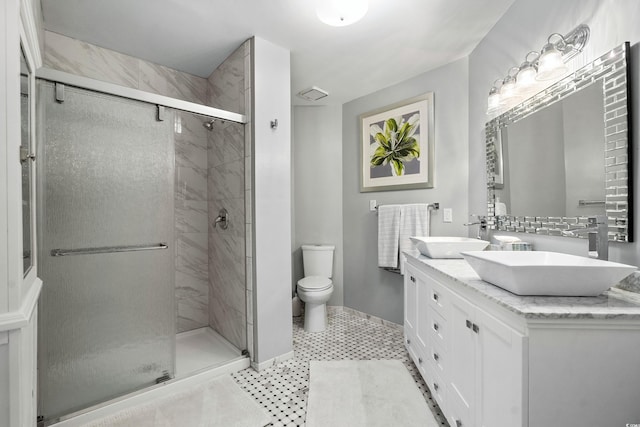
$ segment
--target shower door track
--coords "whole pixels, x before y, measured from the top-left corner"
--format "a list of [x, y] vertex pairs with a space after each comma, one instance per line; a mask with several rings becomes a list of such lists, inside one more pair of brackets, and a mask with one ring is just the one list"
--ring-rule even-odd
[[119, 85], [47, 68], [41, 68], [36, 71], [36, 78], [98, 92], [144, 102], [172, 108], [179, 110], [242, 124], [246, 124], [246, 117], [245, 115], [232, 112], [178, 99], [152, 93]]

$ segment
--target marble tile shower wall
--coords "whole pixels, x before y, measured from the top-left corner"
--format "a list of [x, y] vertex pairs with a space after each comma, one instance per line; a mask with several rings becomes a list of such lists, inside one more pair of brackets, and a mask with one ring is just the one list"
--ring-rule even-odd
[[50, 68], [119, 85], [201, 104], [207, 104], [207, 80], [203, 78], [152, 63], [107, 49], [51, 32], [45, 30], [45, 44], [44, 65]]
[[207, 144], [208, 132], [202, 124], [204, 119], [193, 114], [176, 111], [174, 131], [175, 139], [175, 170], [176, 190], [174, 194], [175, 212], [175, 239], [176, 243], [175, 264], [175, 279], [178, 325], [178, 333], [209, 325], [209, 308], [208, 225], [209, 221], [207, 180], [208, 166], [207, 157], [208, 149]]
[[[245, 126], [227, 122], [216, 122], [209, 135], [208, 168], [209, 214], [213, 219], [222, 207], [228, 210], [230, 217], [229, 227], [225, 230], [214, 227], [211, 218], [209, 228], [209, 320], [211, 327], [240, 349], [252, 348], [252, 334], [247, 343], [247, 320], [251, 318], [251, 306], [247, 307], [247, 295], [246, 256], [247, 248], [251, 248], [250, 238], [251, 234], [247, 234], [247, 220], [250, 216], [250, 211], [245, 203], [245, 195], [250, 202], [251, 195], [247, 193], [245, 138], [250, 137], [250, 132], [245, 132]], [[210, 106], [245, 114], [245, 59], [250, 48], [247, 41], [216, 69], [209, 78], [208, 102]]]

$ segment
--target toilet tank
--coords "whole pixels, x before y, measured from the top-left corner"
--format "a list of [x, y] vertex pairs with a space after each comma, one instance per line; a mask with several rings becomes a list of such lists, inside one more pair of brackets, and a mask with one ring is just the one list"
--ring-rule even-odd
[[304, 273], [305, 277], [312, 276], [319, 276], [331, 278], [332, 274], [333, 256], [335, 246], [331, 245], [302, 245], [303, 259]]

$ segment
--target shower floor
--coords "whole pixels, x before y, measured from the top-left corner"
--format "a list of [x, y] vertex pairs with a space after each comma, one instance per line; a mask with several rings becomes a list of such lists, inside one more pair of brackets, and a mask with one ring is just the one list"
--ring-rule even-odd
[[241, 352], [234, 346], [212, 329], [208, 327], [198, 329], [177, 334], [176, 339], [176, 378], [182, 378], [207, 368], [228, 362], [241, 356]]

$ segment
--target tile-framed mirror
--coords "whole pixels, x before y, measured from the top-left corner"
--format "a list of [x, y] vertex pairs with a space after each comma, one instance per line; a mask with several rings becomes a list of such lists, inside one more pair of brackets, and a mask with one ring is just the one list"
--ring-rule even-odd
[[628, 79], [629, 71], [629, 42], [620, 45], [544, 90], [487, 123], [485, 129], [486, 145], [488, 213], [489, 225], [494, 229], [506, 231], [561, 236], [564, 230], [587, 225], [587, 218], [596, 215], [607, 215], [609, 241], [628, 242], [633, 241], [633, 203], [632, 196], [630, 102]]

